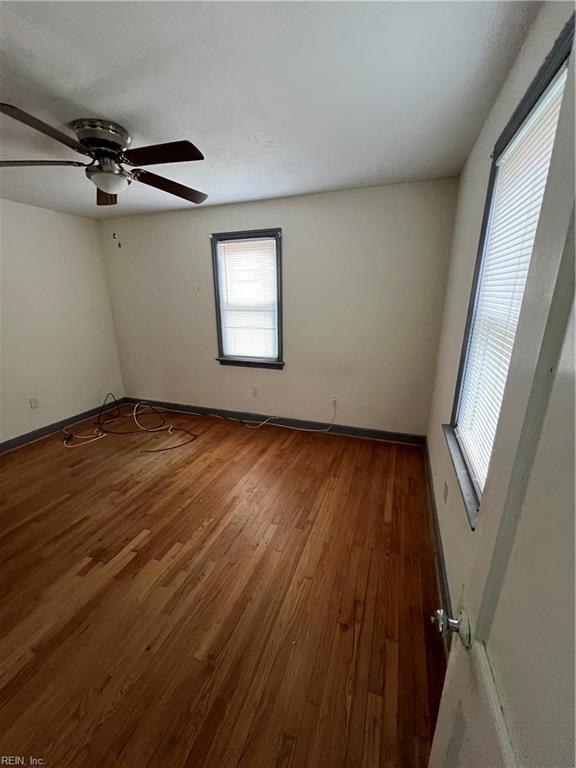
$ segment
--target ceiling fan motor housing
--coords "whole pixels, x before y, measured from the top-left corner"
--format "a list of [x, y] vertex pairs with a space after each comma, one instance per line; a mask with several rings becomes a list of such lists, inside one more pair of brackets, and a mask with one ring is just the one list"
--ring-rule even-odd
[[131, 142], [131, 137], [126, 129], [122, 126], [111, 121], [97, 118], [86, 118], [75, 120], [70, 124], [77, 136], [78, 140], [81, 144], [89, 149], [97, 150], [99, 149], [108, 150], [114, 152], [121, 152], [127, 148]]
[[131, 138], [125, 128], [111, 121], [97, 118], [76, 119], [70, 124], [80, 143], [91, 151], [96, 163], [85, 169], [86, 176], [101, 190], [107, 194], [115, 195], [124, 190], [130, 183], [130, 176], [121, 166], [121, 154], [130, 144]]

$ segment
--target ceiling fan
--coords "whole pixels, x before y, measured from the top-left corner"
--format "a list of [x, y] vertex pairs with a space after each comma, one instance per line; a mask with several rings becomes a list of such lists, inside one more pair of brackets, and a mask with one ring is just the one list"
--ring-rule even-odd
[[171, 194], [198, 205], [207, 199], [207, 194], [134, 166], [200, 160], [204, 159], [203, 154], [189, 141], [184, 140], [130, 149], [131, 137], [125, 128], [109, 120], [94, 118], [76, 119], [70, 125], [76, 135], [75, 139], [12, 105], [0, 103], [0, 112], [44, 134], [89, 158], [91, 162], [44, 160], [12, 160], [0, 161], [0, 167], [51, 166], [69, 166], [84, 167], [86, 175], [97, 188], [97, 205], [117, 205], [117, 194], [125, 190], [132, 181], [137, 181]]

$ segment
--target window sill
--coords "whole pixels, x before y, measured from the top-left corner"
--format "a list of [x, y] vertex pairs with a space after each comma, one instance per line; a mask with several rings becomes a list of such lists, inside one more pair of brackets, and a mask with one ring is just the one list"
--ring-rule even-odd
[[448, 424], [442, 425], [448, 448], [453, 464], [470, 526], [473, 531], [475, 530], [477, 523], [480, 501], [468, 470], [465, 459], [459, 444], [453, 427]]
[[216, 358], [221, 365], [247, 367], [251, 367], [273, 369], [283, 369], [285, 365], [284, 361], [276, 361], [264, 359], [252, 358], [243, 358], [221, 357]]

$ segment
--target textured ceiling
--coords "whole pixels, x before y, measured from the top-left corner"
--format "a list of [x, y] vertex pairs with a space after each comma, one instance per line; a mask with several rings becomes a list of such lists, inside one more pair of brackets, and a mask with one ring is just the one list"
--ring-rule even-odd
[[[20, 2], [0, 4], [1, 98], [61, 128], [74, 117], [104, 116], [128, 127], [135, 146], [188, 138], [204, 151], [205, 162], [158, 166], [151, 169], [209, 193], [209, 205], [458, 174], [538, 8], [537, 2], [355, 2], [351, 3], [145, 2]], [[114, 209], [95, 208], [95, 189], [78, 168], [3, 169], [0, 178], [0, 194], [8, 199], [92, 217], [192, 207], [182, 201], [134, 182]], [[2, 159], [72, 159], [80, 156], [4, 116], [0, 121]]]

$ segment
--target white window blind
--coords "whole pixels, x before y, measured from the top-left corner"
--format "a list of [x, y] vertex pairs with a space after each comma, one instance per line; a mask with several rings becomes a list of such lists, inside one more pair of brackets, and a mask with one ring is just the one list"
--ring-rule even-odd
[[277, 270], [276, 239], [272, 237], [221, 241], [217, 245], [217, 275], [219, 295], [222, 352], [225, 357], [240, 358], [255, 358], [265, 360], [277, 360], [279, 346], [278, 339]]
[[468, 340], [467, 354], [456, 417], [456, 435], [465, 456], [478, 493], [482, 492], [487, 475], [532, 252], [550, 163], [566, 75], [565, 67], [544, 93], [528, 117], [497, 161], [497, 172], [485, 241], [472, 323]]

